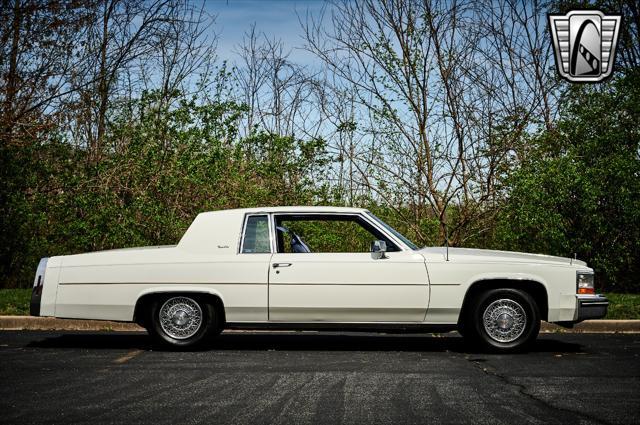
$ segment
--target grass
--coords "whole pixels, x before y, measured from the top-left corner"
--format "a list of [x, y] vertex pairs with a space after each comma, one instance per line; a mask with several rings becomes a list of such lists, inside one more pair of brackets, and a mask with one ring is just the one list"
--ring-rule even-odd
[[609, 300], [609, 304], [608, 313], [605, 319], [640, 319], [640, 294], [627, 294], [607, 293], [606, 296]]
[[29, 311], [31, 294], [31, 288], [27, 289], [0, 289], [0, 315], [29, 315]]
[[[606, 293], [610, 303], [606, 319], [640, 319], [640, 294], [628, 294]], [[31, 293], [31, 289], [0, 289], [0, 315], [29, 315], [29, 306]]]

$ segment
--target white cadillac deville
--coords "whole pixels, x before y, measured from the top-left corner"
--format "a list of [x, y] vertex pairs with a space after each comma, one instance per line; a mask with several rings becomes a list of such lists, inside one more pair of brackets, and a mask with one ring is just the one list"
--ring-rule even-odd
[[585, 319], [604, 317], [607, 311], [608, 299], [594, 293], [593, 270], [582, 261], [550, 256], [496, 251], [437, 247], [421, 249], [367, 210], [354, 208], [320, 207], [279, 207], [216, 211], [199, 214], [177, 245], [114, 250], [45, 258], [38, 265], [31, 303], [31, 315], [123, 321], [141, 323], [157, 341], [179, 348], [192, 347], [227, 328], [345, 329], [389, 329], [444, 331], [456, 329], [474, 344], [495, 351], [522, 349], [536, 339], [542, 319], [568, 326]]

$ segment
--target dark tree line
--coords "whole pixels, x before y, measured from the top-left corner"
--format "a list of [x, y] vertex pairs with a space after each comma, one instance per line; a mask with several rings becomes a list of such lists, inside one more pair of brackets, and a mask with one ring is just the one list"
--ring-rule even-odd
[[182, 0], [0, 0], [0, 164], [1, 186], [0, 286], [27, 286], [39, 257], [115, 247], [175, 243], [198, 211], [223, 208], [291, 204], [330, 204], [368, 207], [422, 245], [449, 244], [529, 251], [584, 258], [598, 270], [602, 287], [624, 291], [640, 289], [633, 273], [640, 262], [639, 68], [638, 7], [634, 1], [595, 2], [591, 7], [624, 14], [615, 75], [608, 83], [574, 86], [557, 77], [545, 14], [584, 6], [571, 3], [383, 0], [335, 1], [319, 16], [300, 16], [303, 46], [317, 57], [317, 68], [294, 63], [286, 44], [251, 26], [233, 58], [225, 62], [216, 56], [216, 20], [201, 3]]

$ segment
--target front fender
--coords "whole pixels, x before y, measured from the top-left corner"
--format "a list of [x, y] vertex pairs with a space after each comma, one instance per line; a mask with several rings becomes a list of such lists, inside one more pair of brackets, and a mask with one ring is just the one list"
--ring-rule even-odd
[[482, 273], [471, 276], [465, 283], [466, 291], [470, 289], [473, 284], [484, 281], [496, 281], [505, 280], [517, 282], [520, 281], [531, 281], [536, 282], [542, 285], [548, 293], [548, 285], [546, 281], [543, 277], [536, 274], [521, 272], [517, 273], [509, 272], [491, 272], [489, 273]]

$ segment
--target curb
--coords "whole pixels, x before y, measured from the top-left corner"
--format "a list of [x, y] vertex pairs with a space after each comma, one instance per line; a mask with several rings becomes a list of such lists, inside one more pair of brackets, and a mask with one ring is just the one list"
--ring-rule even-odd
[[[145, 332], [146, 330], [135, 323], [108, 321], [72, 319], [60, 319], [48, 317], [14, 316], [0, 316], [0, 330], [45, 330], [68, 331], [116, 331]], [[640, 320], [588, 320], [575, 325], [571, 330], [557, 325], [542, 321], [540, 331], [546, 333], [640, 333]]]
[[587, 320], [574, 325], [574, 327], [570, 329], [565, 328], [555, 324], [544, 322], [541, 323], [541, 332], [552, 333], [560, 332], [561, 333], [640, 333], [640, 320]]
[[61, 319], [49, 317], [15, 316], [0, 316], [0, 330], [45, 330], [68, 331], [132, 331], [143, 332], [147, 330], [134, 323], [96, 320], [68, 319]]

